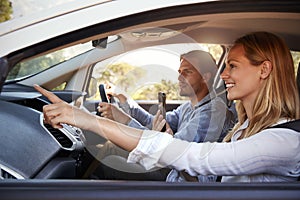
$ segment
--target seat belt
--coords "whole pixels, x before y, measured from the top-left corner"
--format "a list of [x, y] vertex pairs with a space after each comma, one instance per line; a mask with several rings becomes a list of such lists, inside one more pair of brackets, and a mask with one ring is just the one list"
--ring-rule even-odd
[[298, 132], [300, 132], [300, 119], [298, 119], [296, 120], [290, 121], [285, 123], [279, 124], [268, 128], [286, 128], [294, 130]]
[[[272, 127], [268, 127], [271, 128], [286, 128], [294, 130], [298, 132], [300, 132], [300, 119], [296, 120], [295, 120], [280, 124], [276, 125]], [[298, 178], [298, 181], [300, 181], [300, 175]]]

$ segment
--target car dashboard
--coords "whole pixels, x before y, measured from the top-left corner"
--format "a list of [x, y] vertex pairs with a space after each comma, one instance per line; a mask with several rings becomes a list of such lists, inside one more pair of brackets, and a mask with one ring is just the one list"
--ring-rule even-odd
[[[4, 87], [0, 97], [0, 126], [2, 127], [0, 145], [0, 179], [41, 179], [50, 178], [61, 179], [76, 178], [81, 170], [82, 157], [85, 151], [84, 147], [85, 139], [83, 132], [78, 128], [63, 124], [63, 128], [59, 129], [55, 129], [51, 126], [43, 122], [43, 118], [42, 107], [49, 103], [39, 93], [35, 92], [33, 88], [27, 87], [24, 93], [24, 86], [16, 85], [11, 85], [8, 87]], [[71, 99], [75, 99], [80, 97], [83, 93], [71, 91], [57, 94], [70, 103]]]

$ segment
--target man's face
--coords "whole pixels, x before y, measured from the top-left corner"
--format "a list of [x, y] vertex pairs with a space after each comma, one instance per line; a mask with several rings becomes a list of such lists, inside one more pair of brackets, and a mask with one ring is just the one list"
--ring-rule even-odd
[[197, 96], [198, 93], [206, 86], [206, 82], [203, 79], [200, 73], [189, 61], [182, 57], [181, 62], [178, 72], [179, 72], [178, 81], [179, 79], [179, 92], [181, 96], [191, 97], [193, 96]]

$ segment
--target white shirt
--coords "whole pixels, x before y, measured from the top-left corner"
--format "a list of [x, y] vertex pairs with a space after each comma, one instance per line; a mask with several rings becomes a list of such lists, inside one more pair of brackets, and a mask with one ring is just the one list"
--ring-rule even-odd
[[217, 175], [222, 176], [222, 182], [275, 182], [296, 181], [300, 173], [300, 133], [293, 130], [282, 128], [266, 129], [248, 138], [237, 140], [241, 133], [248, 125], [248, 120], [235, 132], [230, 143], [199, 143], [189, 142], [177, 139], [168, 134], [149, 130], [145, 130], [139, 143], [135, 149], [129, 155], [128, 162], [138, 162], [147, 169], [158, 167], [164, 167], [168, 166], [179, 171], [183, 170], [193, 176], [202, 175]]

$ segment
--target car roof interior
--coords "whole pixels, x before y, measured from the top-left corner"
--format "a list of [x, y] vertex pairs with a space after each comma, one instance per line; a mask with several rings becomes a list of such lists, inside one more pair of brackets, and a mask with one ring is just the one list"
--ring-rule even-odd
[[[238, 37], [247, 33], [255, 31], [266, 31], [278, 34], [285, 39], [287, 43], [292, 50], [299, 50], [299, 46], [300, 40], [297, 34], [300, 28], [299, 14], [283, 13], [267, 13], [265, 12], [261, 13], [239, 13], [225, 14], [201, 15], [174, 19], [150, 23], [147, 24], [149, 28], [145, 28], [145, 23], [142, 29], [137, 28], [123, 31], [120, 35], [126, 47], [139, 48], [134, 46], [143, 44], [146, 46], [165, 43], [163, 44], [178, 42], [182, 41], [186, 42], [188, 37], [190, 42], [208, 43], [231, 44]], [[274, 17], [274, 15], [280, 17], [280, 20]], [[160, 27], [158, 28], [152, 28], [154, 27]]]

